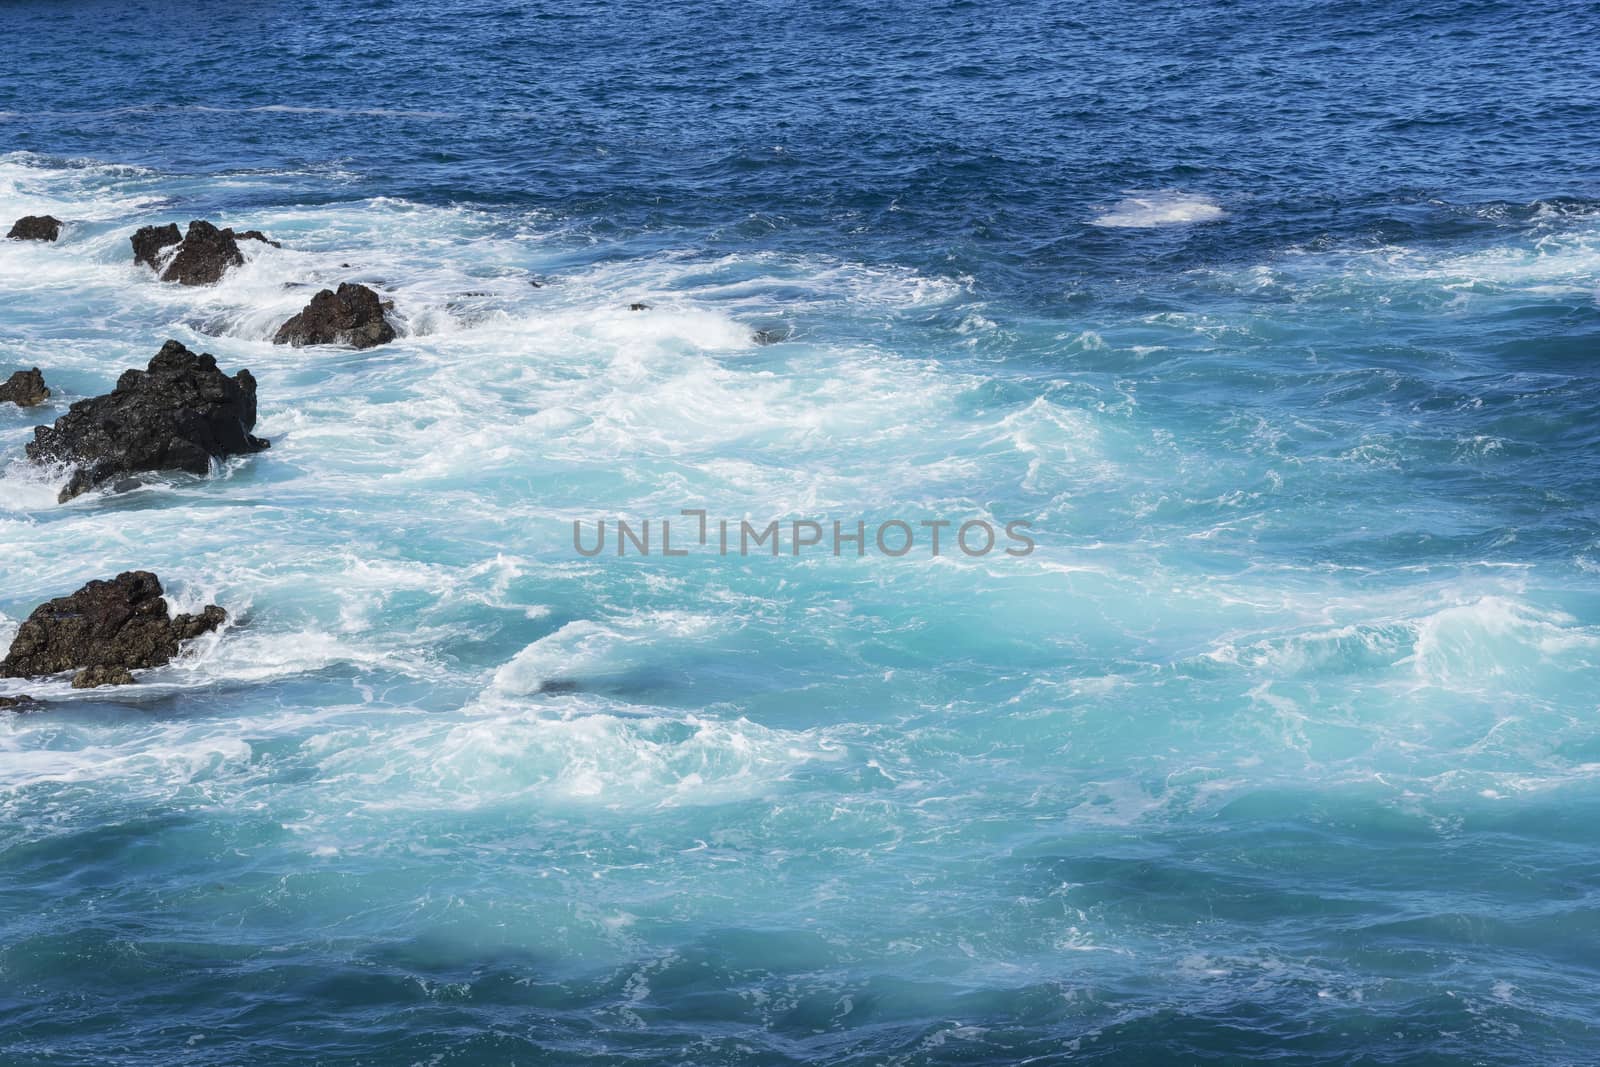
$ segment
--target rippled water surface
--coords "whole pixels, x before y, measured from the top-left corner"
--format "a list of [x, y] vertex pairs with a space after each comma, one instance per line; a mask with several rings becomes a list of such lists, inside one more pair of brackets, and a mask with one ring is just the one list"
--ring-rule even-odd
[[[1600, 69], [1592, 4], [492, 4], [478, 0], [203, 6], [151, 2], [0, 5], [0, 217], [49, 211], [68, 222], [58, 245], [0, 241], [0, 374], [39, 365], [56, 394], [44, 411], [0, 406], [0, 642], [42, 601], [135, 566], [160, 573], [176, 609], [222, 603], [233, 623], [129, 689], [72, 691], [64, 678], [0, 683], [49, 707], [0, 719], [0, 1062], [20, 1064], [426, 1064], [1591, 1063], [1600, 1058], [1594, 943], [1600, 932]], [[168, 337], [258, 377], [265, 453], [122, 493], [54, 503], [59, 482], [21, 459], [33, 428], [147, 361]], [[570, 543], [573, 519], [670, 517], [686, 507], [733, 519], [1032, 519], [1032, 556], [581, 557]], [[216, 288], [166, 287], [130, 262], [133, 228], [200, 217], [273, 235]], [[320, 286], [362, 280], [395, 301], [399, 341], [367, 352], [273, 347], [271, 333]]]

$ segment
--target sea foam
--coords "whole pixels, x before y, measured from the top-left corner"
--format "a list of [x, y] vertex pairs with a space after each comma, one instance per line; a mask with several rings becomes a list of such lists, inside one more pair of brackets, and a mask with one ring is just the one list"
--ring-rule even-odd
[[1191, 224], [1218, 220], [1226, 216], [1223, 208], [1214, 200], [1206, 196], [1172, 191], [1164, 191], [1128, 196], [1090, 221], [1096, 226], [1112, 228], [1148, 228]]

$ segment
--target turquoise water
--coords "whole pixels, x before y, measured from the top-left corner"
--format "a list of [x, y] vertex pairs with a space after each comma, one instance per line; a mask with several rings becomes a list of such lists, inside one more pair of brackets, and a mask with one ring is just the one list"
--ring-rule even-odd
[[[69, 222], [57, 246], [0, 241], [0, 373], [38, 365], [57, 394], [43, 413], [0, 406], [0, 642], [40, 601], [135, 566], [158, 572], [176, 609], [222, 603], [232, 625], [126, 690], [71, 691], [65, 679], [0, 683], [52, 703], [0, 721], [0, 1063], [362, 1064], [1589, 1063], [1600, 1057], [1593, 944], [1600, 931], [1600, 549], [1595, 532], [1600, 486], [1600, 221], [1592, 9], [1581, 5], [1092, 7], [562, 8], [340, 2], [317, 12], [198, 13], [154, 3], [112, 34], [108, 5], [6, 5], [0, 25], [29, 45], [0, 78], [0, 204], [10, 218], [46, 210]], [[258, 377], [264, 453], [127, 492], [55, 504], [56, 479], [22, 461], [32, 428], [147, 361], [169, 336]], [[677, 518], [682, 508], [747, 521], [1031, 520], [1032, 555], [580, 556], [572, 522]], [[139, 225], [203, 217], [273, 235], [215, 289], [164, 286], [132, 266], [127, 237]], [[363, 280], [395, 299], [398, 342], [368, 351], [276, 348], [268, 338], [319, 286]]]

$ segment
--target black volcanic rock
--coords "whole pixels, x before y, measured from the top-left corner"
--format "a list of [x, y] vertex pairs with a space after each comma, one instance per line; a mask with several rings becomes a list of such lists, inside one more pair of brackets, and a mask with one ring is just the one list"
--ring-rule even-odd
[[[176, 224], [142, 227], [131, 238], [135, 262], [161, 271], [161, 280], [188, 285], [210, 285], [220, 281], [227, 270], [245, 262], [238, 246], [238, 240], [256, 240], [277, 247], [282, 247], [259, 230], [235, 231], [230, 228], [219, 228], [206, 220], [191, 220], [187, 233], [181, 235]], [[163, 270], [160, 263], [163, 250], [177, 244], [177, 250]]]
[[170, 339], [143, 370], [125, 370], [111, 393], [77, 402], [51, 426], [39, 426], [25, 451], [35, 462], [65, 462], [76, 468], [59, 498], [63, 502], [118, 476], [143, 472], [180, 470], [199, 475], [207, 474], [211, 460], [265, 450], [270, 443], [249, 433], [256, 423], [256, 382], [247, 369], [230, 378], [218, 369], [211, 354], [196, 354]]
[[60, 220], [48, 215], [41, 216], [26, 216], [17, 220], [6, 235], [10, 239], [55, 242], [58, 238], [62, 224]]
[[317, 293], [304, 310], [285, 322], [274, 335], [273, 343], [300, 346], [318, 344], [345, 344], [360, 350], [393, 341], [397, 333], [384, 316], [385, 304], [373, 290], [363, 285], [342, 282], [336, 292], [325, 289]]
[[244, 260], [233, 231], [219, 229], [205, 220], [192, 220], [176, 253], [161, 276], [162, 280], [187, 285], [210, 285], [219, 281], [229, 268], [243, 264]]
[[38, 707], [40, 702], [26, 693], [13, 696], [0, 696], [0, 710], [26, 711]]
[[49, 601], [35, 609], [19, 629], [4, 660], [0, 660], [0, 677], [35, 677], [75, 670], [74, 689], [134, 682], [130, 670], [164, 665], [178, 654], [180, 642], [217, 628], [227, 617], [224, 610], [212, 604], [199, 616], [183, 614], [171, 619], [158, 577], [148, 571], [120, 573], [113, 581], [93, 580], [73, 594]]
[[0, 385], [0, 403], [10, 402], [22, 407], [36, 406], [43, 403], [51, 395], [38, 368], [16, 372]]
[[183, 238], [176, 223], [163, 226], [146, 226], [139, 229], [130, 239], [133, 248], [135, 263], [146, 265], [153, 269], [159, 269], [159, 260], [161, 252], [167, 247], [181, 243]]
[[230, 229], [221, 231], [226, 234], [231, 234], [238, 240], [256, 240], [267, 244], [275, 248], [282, 248], [281, 243], [269, 238], [261, 231], [256, 229], [240, 231], [234, 231]]

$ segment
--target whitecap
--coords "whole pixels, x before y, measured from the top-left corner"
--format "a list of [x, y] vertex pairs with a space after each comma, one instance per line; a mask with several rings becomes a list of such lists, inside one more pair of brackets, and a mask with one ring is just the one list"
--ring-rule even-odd
[[1181, 193], [1172, 190], [1128, 196], [1092, 220], [1093, 225], [1111, 228], [1146, 228], [1189, 224], [1213, 221], [1225, 217], [1224, 209], [1212, 199], [1202, 195]]

